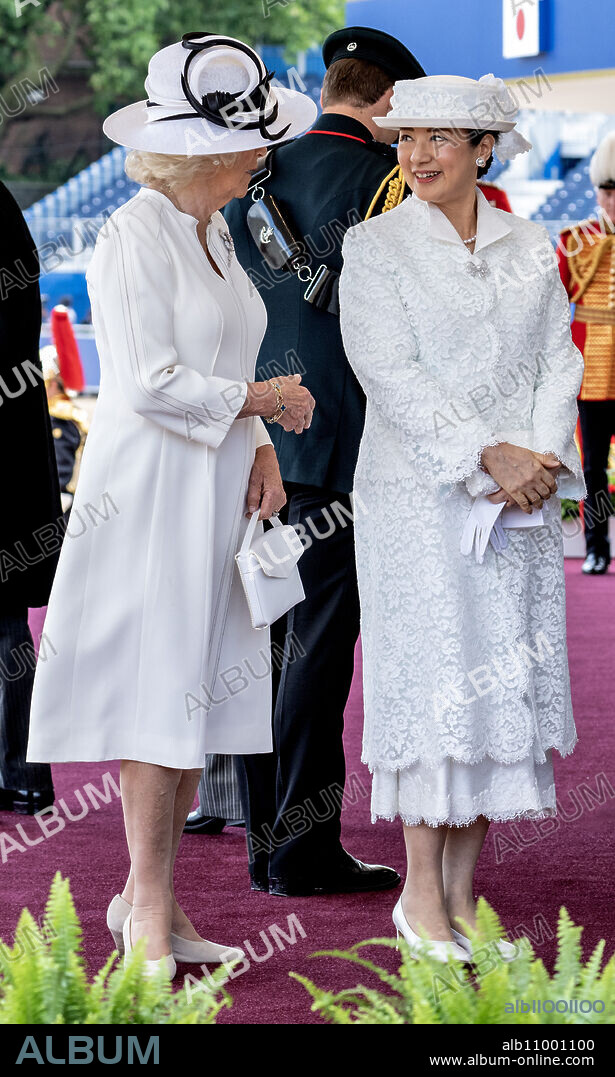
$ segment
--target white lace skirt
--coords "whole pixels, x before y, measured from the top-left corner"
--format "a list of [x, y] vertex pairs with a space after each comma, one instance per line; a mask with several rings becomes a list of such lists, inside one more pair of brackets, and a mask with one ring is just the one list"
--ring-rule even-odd
[[482, 815], [493, 821], [504, 821], [516, 818], [542, 818], [555, 815], [556, 807], [555, 790], [551, 750], [547, 750], [545, 763], [536, 763], [531, 755], [516, 763], [506, 764], [487, 759], [475, 764], [467, 764], [446, 758], [438, 767], [428, 768], [419, 763], [399, 771], [387, 771], [376, 768], [373, 773], [371, 806], [372, 822], [379, 818], [392, 820], [398, 817], [409, 826], [424, 823], [433, 826], [443, 824], [459, 826], [468, 825]]

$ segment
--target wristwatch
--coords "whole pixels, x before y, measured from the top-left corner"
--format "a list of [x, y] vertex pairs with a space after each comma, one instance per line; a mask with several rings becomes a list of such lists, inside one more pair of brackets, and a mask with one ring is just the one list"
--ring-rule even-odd
[[270, 382], [275, 391], [276, 397], [276, 409], [273, 415], [265, 420], [267, 423], [271, 424], [277, 422], [286, 408], [283, 400], [283, 396], [281, 386], [276, 382]]

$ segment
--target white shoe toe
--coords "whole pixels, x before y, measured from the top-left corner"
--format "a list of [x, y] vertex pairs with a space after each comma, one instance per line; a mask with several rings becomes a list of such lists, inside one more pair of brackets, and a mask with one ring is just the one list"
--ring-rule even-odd
[[[500, 939], [492, 943], [482, 944], [480, 948], [486, 948], [494, 946], [501, 960], [505, 962], [509, 962], [515, 959], [518, 953], [518, 946], [503, 939]], [[454, 929], [451, 929], [456, 942], [465, 950], [469, 959], [473, 957], [473, 944], [468, 938]]]
[[403, 935], [414, 957], [428, 956], [442, 963], [446, 963], [451, 959], [467, 965], [469, 957], [467, 951], [455, 941], [423, 939], [413, 931], [406, 919], [400, 897], [393, 911], [392, 918], [398, 933]]
[[187, 940], [175, 934], [171, 934], [172, 953], [176, 961], [181, 963], [206, 964], [230, 963], [236, 960], [242, 960], [245, 956], [244, 951], [237, 947], [221, 945], [204, 939], [196, 940]]

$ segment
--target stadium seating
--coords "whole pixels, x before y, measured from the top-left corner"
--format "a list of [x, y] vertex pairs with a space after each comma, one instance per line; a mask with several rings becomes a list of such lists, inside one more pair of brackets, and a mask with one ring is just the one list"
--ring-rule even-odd
[[562, 184], [539, 208], [533, 215], [533, 219], [539, 221], [547, 226], [553, 222], [561, 223], [561, 227], [565, 227], [565, 222], [581, 220], [595, 212], [595, 195], [589, 175], [591, 154], [572, 168], [564, 175]]

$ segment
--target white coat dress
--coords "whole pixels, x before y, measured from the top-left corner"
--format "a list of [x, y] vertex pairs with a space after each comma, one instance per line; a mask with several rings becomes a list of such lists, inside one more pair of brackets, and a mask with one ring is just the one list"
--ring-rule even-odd
[[234, 256], [223, 216], [212, 215], [206, 240], [223, 278], [214, 271], [197, 237], [197, 219], [178, 210], [164, 194], [145, 188], [111, 216], [99, 238], [86, 276], [101, 368], [100, 392], [83, 457], [76, 495], [45, 620], [45, 659], [37, 667], [32, 704], [28, 760], [33, 761], [132, 759], [178, 768], [201, 768], [207, 753], [258, 753], [271, 751], [269, 634], [252, 629], [234, 558], [246, 526], [246, 492], [256, 446], [270, 441], [260, 418], [234, 419], [242, 406], [266, 324], [265, 305]]
[[387, 214], [350, 228], [344, 240], [340, 297], [343, 340], [349, 360], [367, 396], [366, 420], [356, 473], [355, 539], [362, 614], [365, 723], [363, 758], [373, 772], [372, 817], [401, 818], [408, 824], [468, 824], [482, 814], [494, 820], [547, 815], [556, 811], [551, 752], [570, 753], [575, 742], [566, 648], [565, 595], [559, 497], [545, 502], [543, 527], [509, 531], [509, 548], [500, 555], [489, 544], [482, 564], [460, 552], [461, 532], [477, 494], [493, 492], [497, 484], [478, 467], [483, 447], [505, 441], [557, 455], [566, 468], [558, 480], [560, 496], [584, 497], [582, 470], [574, 436], [583, 362], [571, 339], [568, 304], [548, 235], [539, 225], [491, 207], [479, 190], [476, 249], [471, 255], [443, 211], [413, 196]]

